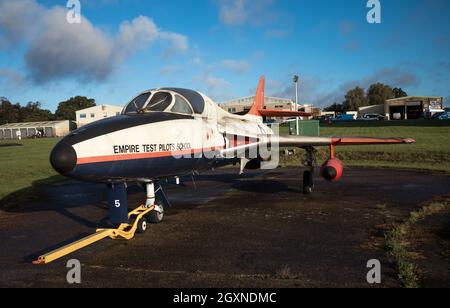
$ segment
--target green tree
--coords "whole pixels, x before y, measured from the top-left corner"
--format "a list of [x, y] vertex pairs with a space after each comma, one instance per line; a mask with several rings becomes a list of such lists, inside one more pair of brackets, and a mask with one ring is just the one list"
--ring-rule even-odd
[[408, 96], [408, 95], [403, 89], [399, 88], [394, 88], [393, 90], [394, 96], [394, 98], [399, 98]]
[[66, 101], [60, 102], [56, 111], [55, 114], [57, 120], [76, 120], [76, 111], [96, 106], [95, 99], [89, 99], [83, 96], [77, 96], [73, 97]]
[[386, 100], [391, 99], [395, 97], [393, 90], [390, 86], [385, 85], [381, 83], [375, 83], [377, 84], [372, 84], [369, 88], [367, 93], [367, 97], [369, 105], [376, 105], [385, 104]]
[[333, 112], [342, 113], [344, 110], [344, 108], [342, 104], [339, 104], [335, 102], [334, 104], [326, 108], [324, 108], [324, 111], [329, 112]]
[[20, 121], [23, 122], [32, 122], [49, 121], [54, 120], [54, 115], [48, 110], [46, 110], [41, 108], [41, 103], [39, 102], [30, 102], [25, 106], [20, 108]]
[[19, 122], [20, 110], [20, 104], [13, 105], [7, 98], [1, 96], [0, 101], [0, 125], [8, 123], [14, 123]]
[[360, 87], [357, 87], [347, 92], [345, 96], [345, 100], [343, 104], [343, 107], [344, 111], [357, 111], [359, 107], [367, 106], [368, 105], [368, 101], [364, 89]]

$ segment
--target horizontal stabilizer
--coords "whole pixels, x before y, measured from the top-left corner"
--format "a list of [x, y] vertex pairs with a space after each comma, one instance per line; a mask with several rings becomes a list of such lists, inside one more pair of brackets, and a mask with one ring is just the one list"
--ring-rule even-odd
[[265, 110], [260, 110], [258, 111], [261, 116], [266, 117], [308, 117], [312, 115], [310, 113], [302, 112], [289, 111], [277, 110], [273, 110], [263, 109]]

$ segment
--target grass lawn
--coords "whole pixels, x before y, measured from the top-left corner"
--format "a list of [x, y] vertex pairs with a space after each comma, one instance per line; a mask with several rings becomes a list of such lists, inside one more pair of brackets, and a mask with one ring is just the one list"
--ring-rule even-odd
[[[450, 121], [423, 121], [359, 122], [321, 125], [321, 136], [328, 136], [394, 137], [404, 137], [416, 139], [416, 144], [406, 145], [395, 145], [355, 146], [339, 147], [336, 149], [338, 157], [343, 160], [346, 165], [355, 166], [392, 167], [414, 169], [423, 169], [439, 171], [450, 172]], [[319, 153], [319, 159], [326, 159], [327, 155], [325, 149]], [[295, 159], [291, 161], [283, 160], [284, 165], [299, 164]], [[280, 132], [286, 134], [288, 130], [283, 127]], [[296, 158], [301, 159], [301, 154]]]
[[32, 139], [19, 141], [15, 140], [9, 141], [0, 141], [0, 208], [9, 200], [4, 200], [9, 194], [16, 192], [15, 196], [11, 195], [6, 199], [15, 199], [24, 197], [34, 184], [39, 181], [39, 184], [45, 184], [47, 181], [52, 182], [62, 178], [58, 176], [49, 163], [49, 154], [53, 146], [59, 139]]

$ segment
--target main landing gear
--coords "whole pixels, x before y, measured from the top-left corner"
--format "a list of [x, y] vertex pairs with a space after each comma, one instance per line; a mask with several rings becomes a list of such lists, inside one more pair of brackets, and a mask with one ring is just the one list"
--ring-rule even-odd
[[124, 183], [108, 185], [108, 196], [109, 214], [111, 222], [118, 227], [114, 229], [98, 229], [96, 233], [87, 237], [46, 254], [39, 257], [33, 264], [47, 264], [108, 237], [112, 239], [132, 240], [136, 233], [146, 233], [149, 223], [154, 224], [162, 223], [164, 216], [164, 209], [171, 206], [158, 182], [149, 182], [145, 184], [147, 192], [146, 203], [128, 213], [126, 186]]
[[304, 171], [303, 176], [303, 192], [305, 195], [310, 194], [313, 192], [314, 188], [314, 174], [315, 168], [317, 165], [317, 161], [316, 156], [317, 150], [313, 147], [307, 147], [306, 150], [306, 166], [307, 170]]

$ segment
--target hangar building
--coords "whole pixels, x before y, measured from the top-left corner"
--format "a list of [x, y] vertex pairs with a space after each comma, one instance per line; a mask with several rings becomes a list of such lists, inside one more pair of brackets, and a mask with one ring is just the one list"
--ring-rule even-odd
[[[239, 113], [249, 112], [256, 96], [249, 96], [247, 97], [239, 98], [228, 101], [218, 105], [224, 110], [234, 114]], [[296, 106], [295, 102], [290, 99], [273, 97], [269, 97], [265, 96], [265, 107], [268, 109], [288, 111], [296, 111]], [[299, 104], [298, 107], [298, 111], [302, 111], [314, 114], [320, 115], [320, 110], [309, 105]]]
[[385, 114], [389, 115], [389, 119], [418, 119], [422, 117], [429, 118], [435, 113], [442, 112], [443, 108], [443, 97], [421, 96], [423, 97], [415, 96], [409, 96], [400, 98], [387, 100], [384, 107]]
[[395, 120], [403, 120], [425, 118], [429, 118], [436, 113], [443, 112], [443, 97], [425, 96], [408, 96], [399, 98], [386, 100], [385, 104], [361, 107], [359, 109], [358, 115], [361, 116], [371, 113], [375, 113], [385, 115], [386, 119]]
[[[62, 137], [68, 135], [72, 130], [76, 129], [76, 124], [72, 121], [65, 120], [61, 121], [34, 122], [22, 123], [15, 123], [7, 124], [0, 126], [0, 139], [18, 139], [18, 134], [23, 138], [31, 138], [35, 136], [40, 135], [43, 137]], [[18, 133], [20, 130], [20, 134]]]
[[[218, 105], [223, 109], [231, 113], [239, 113], [246, 112], [250, 111], [252, 105], [254, 101], [255, 96], [249, 96], [247, 97], [239, 98], [228, 101]], [[295, 102], [289, 99], [270, 97], [265, 97], [265, 106], [269, 109], [283, 110], [294, 111], [295, 109]]]
[[77, 111], [76, 114], [76, 120], [78, 127], [106, 118], [120, 115], [123, 109], [123, 107], [112, 105], [101, 104], [103, 105], [98, 105], [93, 107]]

